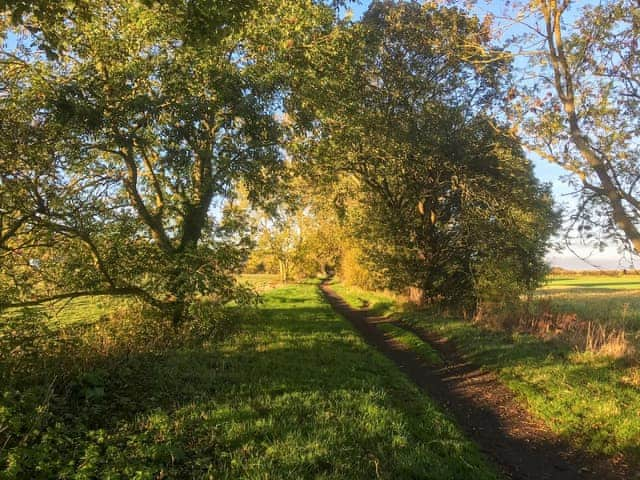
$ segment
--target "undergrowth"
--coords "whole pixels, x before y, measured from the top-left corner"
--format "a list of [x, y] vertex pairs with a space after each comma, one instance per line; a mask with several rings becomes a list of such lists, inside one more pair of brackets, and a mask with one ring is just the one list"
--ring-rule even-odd
[[[3, 317], [0, 326], [0, 376], [3, 380], [0, 393], [0, 478], [92, 478], [92, 466], [98, 459], [106, 428], [114, 428], [121, 421], [149, 408], [155, 403], [149, 398], [170, 403], [171, 378], [167, 377], [164, 385], [168, 391], [158, 388], [156, 376], [165, 368], [168, 352], [178, 352], [185, 349], [207, 348], [232, 332], [239, 313], [246, 317], [249, 311], [221, 307], [204, 301], [194, 306], [189, 320], [177, 327], [156, 312], [132, 301], [123, 303], [97, 321], [62, 323], [53, 322], [46, 309], [25, 309]], [[175, 373], [171, 368], [167, 375]]]
[[602, 322], [582, 320], [576, 313], [566, 313], [558, 310], [552, 301], [546, 298], [515, 301], [508, 305], [496, 305], [485, 303], [480, 305], [474, 317], [474, 322], [486, 328], [512, 333], [525, 333], [533, 335], [545, 341], [559, 341], [571, 347], [577, 351], [615, 359], [633, 359], [637, 352], [634, 335], [629, 335], [623, 327], [617, 327]]

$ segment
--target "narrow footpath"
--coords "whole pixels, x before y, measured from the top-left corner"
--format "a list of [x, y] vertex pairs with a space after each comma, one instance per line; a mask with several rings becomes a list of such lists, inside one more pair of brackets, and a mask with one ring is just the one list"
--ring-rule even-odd
[[334, 310], [350, 322], [368, 343], [390, 358], [411, 380], [438, 402], [454, 417], [466, 435], [478, 444], [482, 452], [496, 464], [507, 478], [518, 480], [573, 479], [633, 479], [640, 478], [625, 465], [615, 463], [608, 458], [594, 457], [572, 448], [567, 442], [560, 438], [516, 400], [512, 392], [498, 380], [494, 374], [486, 372], [465, 360], [451, 343], [428, 331], [410, 328], [403, 324], [397, 324], [413, 332], [438, 352], [444, 361], [443, 365], [429, 366], [416, 355], [383, 333], [375, 324], [390, 320], [373, 315], [365, 309], [361, 310], [352, 308], [324, 282], [321, 289]]

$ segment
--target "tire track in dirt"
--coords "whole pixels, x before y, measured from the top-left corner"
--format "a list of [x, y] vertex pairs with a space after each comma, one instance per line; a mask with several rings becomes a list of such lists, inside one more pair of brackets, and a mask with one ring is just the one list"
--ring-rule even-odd
[[619, 480], [640, 478], [637, 474], [632, 473], [629, 467], [605, 457], [594, 457], [571, 447], [568, 443], [552, 432], [541, 420], [534, 417], [497, 378], [493, 373], [486, 372], [464, 359], [451, 342], [443, 339], [431, 332], [398, 324], [402, 327], [413, 332], [433, 347], [440, 355], [444, 361], [443, 365], [429, 366], [415, 354], [384, 334], [375, 324], [391, 320], [373, 315], [367, 311], [352, 308], [324, 282], [320, 288], [333, 309], [350, 322], [369, 344], [376, 348], [397, 364], [400, 370], [448, 411], [456, 420], [460, 427], [498, 467], [507, 478], [516, 480], [579, 479]]

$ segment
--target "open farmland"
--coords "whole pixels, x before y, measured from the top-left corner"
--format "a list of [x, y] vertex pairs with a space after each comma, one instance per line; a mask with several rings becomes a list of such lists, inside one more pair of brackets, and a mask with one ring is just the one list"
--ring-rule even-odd
[[575, 313], [579, 319], [595, 322], [614, 328], [623, 328], [629, 332], [638, 332], [640, 328], [640, 275], [596, 275], [568, 274], [549, 276], [545, 285], [537, 291], [538, 300], [550, 300], [553, 311], [571, 314]]

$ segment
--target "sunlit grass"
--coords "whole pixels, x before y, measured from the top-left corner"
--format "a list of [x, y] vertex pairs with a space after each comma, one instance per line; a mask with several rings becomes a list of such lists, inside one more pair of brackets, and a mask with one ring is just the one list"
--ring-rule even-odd
[[[426, 328], [454, 341], [461, 351], [472, 361], [480, 366], [497, 372], [500, 378], [535, 415], [544, 419], [551, 428], [577, 446], [594, 452], [612, 455], [621, 454], [636, 462], [640, 461], [640, 369], [636, 364], [627, 360], [615, 360], [585, 352], [580, 353], [558, 342], [546, 342], [531, 335], [490, 331], [470, 322], [454, 318], [447, 318], [424, 311], [396, 312], [396, 317], [414, 325]], [[573, 294], [566, 292], [566, 297], [560, 297], [562, 307], [569, 308], [591, 298], [597, 306], [584, 306], [584, 313], [600, 319], [608, 305], [600, 298], [594, 299], [581, 292]], [[596, 277], [592, 283], [607, 282], [608, 278]], [[629, 299], [632, 292], [628, 290], [619, 294]], [[378, 301], [381, 293], [377, 292], [369, 297]], [[346, 298], [354, 306], [359, 306], [359, 302]], [[366, 294], [359, 295], [366, 300]]]
[[[443, 413], [386, 358], [365, 344], [345, 320], [339, 318], [320, 296], [316, 281], [268, 291], [258, 312], [243, 319], [235, 333], [220, 343], [189, 344], [146, 352], [144, 340], [113, 338], [127, 341], [116, 358], [104, 358], [102, 369], [87, 363], [78, 375], [61, 382], [60, 360], [74, 364], [70, 349], [56, 349], [57, 357], [48, 359], [34, 377], [19, 376], [15, 370], [7, 371], [0, 398], [0, 469], [5, 478], [189, 478], [394, 479], [398, 478], [453, 479], [491, 479], [497, 477], [476, 448]], [[138, 349], [129, 351], [129, 342]]]
[[624, 329], [634, 334], [640, 330], [640, 275], [574, 275], [566, 274], [562, 275], [550, 276], [547, 283], [537, 292], [536, 299], [550, 301], [553, 311], [570, 314], [575, 313], [580, 320], [593, 321], [607, 326]]
[[264, 292], [282, 285], [279, 275], [273, 274], [242, 274], [237, 277], [238, 282], [240, 283], [249, 285], [259, 292]]
[[423, 360], [429, 364], [434, 365], [438, 365], [442, 364], [442, 360], [438, 353], [427, 343], [420, 338], [415, 334], [401, 327], [389, 322], [381, 322], [376, 324], [378, 328], [401, 345], [415, 353]]
[[52, 327], [65, 327], [82, 324], [85, 325], [95, 323], [115, 309], [135, 300], [122, 297], [100, 296], [85, 296], [72, 299], [46, 303], [39, 306], [26, 307], [25, 309], [21, 309], [15, 308], [4, 311], [0, 316], [0, 323], [5, 319], [19, 315], [23, 311], [31, 311], [44, 314], [48, 324]]
[[394, 311], [397, 307], [397, 297], [390, 292], [371, 292], [352, 285], [347, 285], [337, 280], [335, 280], [330, 283], [331, 288], [351, 305], [357, 308], [366, 308], [370, 310], [375, 314], [380, 315], [388, 315]]
[[[72, 299], [46, 303], [40, 306], [28, 307], [29, 309], [45, 313], [52, 327], [64, 327], [79, 324], [91, 324], [96, 322], [116, 308], [124, 306], [137, 300], [123, 297], [101, 296], [86, 296]], [[259, 292], [265, 292], [281, 285], [278, 275], [268, 274], [243, 274], [238, 277], [239, 282], [251, 285]], [[19, 314], [19, 309], [9, 309], [0, 315], [0, 319]]]
[[594, 275], [574, 274], [566, 273], [568, 274], [551, 275], [547, 278], [547, 282], [540, 290], [544, 290], [578, 289], [595, 290], [610, 289], [615, 290], [640, 290], [640, 275], [626, 275], [622, 274], [616, 275]]

